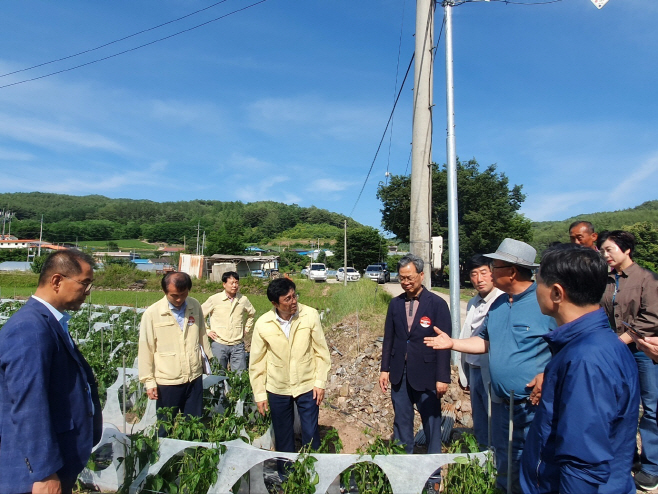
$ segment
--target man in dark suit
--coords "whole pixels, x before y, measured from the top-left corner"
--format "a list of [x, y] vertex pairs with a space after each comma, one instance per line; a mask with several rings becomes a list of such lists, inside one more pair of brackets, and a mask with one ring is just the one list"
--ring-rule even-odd
[[68, 321], [70, 317], [64, 310], [78, 310], [90, 291], [93, 280], [93, 259], [78, 250], [63, 250], [50, 255], [44, 263], [36, 292], [27, 302], [0, 330], [0, 490], [3, 494], [34, 493], [70, 493], [78, 476], [88, 461], [93, 445], [100, 440], [102, 429], [101, 408], [93, 372], [68, 333]]
[[450, 380], [450, 351], [428, 349], [423, 341], [426, 336], [433, 336], [435, 326], [447, 333], [451, 333], [451, 321], [449, 309], [445, 301], [423, 288], [423, 260], [412, 254], [402, 258], [398, 264], [399, 279], [404, 293], [392, 300], [386, 317], [382, 356], [381, 371], [379, 382], [382, 392], [386, 393], [390, 382], [394, 414], [394, 438], [404, 444], [407, 454], [413, 453], [414, 442], [413, 425], [415, 403], [420, 413], [428, 447], [428, 453], [441, 453], [441, 396], [447, 391]]

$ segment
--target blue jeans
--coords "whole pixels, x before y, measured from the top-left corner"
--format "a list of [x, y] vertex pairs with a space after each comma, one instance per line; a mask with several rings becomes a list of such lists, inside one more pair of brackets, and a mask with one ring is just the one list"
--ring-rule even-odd
[[636, 351], [634, 355], [638, 368], [640, 385], [641, 401], [643, 408], [643, 414], [639, 422], [639, 429], [642, 445], [642, 449], [640, 458], [642, 465], [641, 470], [650, 475], [658, 476], [658, 427], [657, 420], [658, 398], [658, 366], [642, 352]]
[[[509, 416], [510, 410], [509, 399], [502, 403], [496, 403], [492, 401], [492, 440], [495, 451], [497, 473], [497, 483], [499, 488], [507, 493], [507, 484], [509, 428]], [[519, 471], [520, 461], [527, 433], [538, 407], [533, 405], [528, 401], [520, 403], [515, 402], [513, 416], [512, 457], [512, 492], [516, 494], [522, 494], [519, 478]]]
[[239, 371], [246, 370], [245, 346], [243, 341], [235, 345], [225, 345], [211, 340], [211, 349], [215, 358], [217, 358], [219, 363], [222, 368], [227, 369], [228, 363], [230, 362], [231, 371]]
[[484, 445], [488, 445], [488, 390], [483, 381], [481, 368], [477, 367], [469, 366], [469, 384], [474, 433], [479, 444]]

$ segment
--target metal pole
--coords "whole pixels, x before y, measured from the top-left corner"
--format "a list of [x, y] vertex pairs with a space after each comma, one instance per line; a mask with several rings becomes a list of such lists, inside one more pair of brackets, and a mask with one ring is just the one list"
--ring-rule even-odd
[[410, 252], [425, 261], [424, 276], [424, 286], [431, 288], [430, 244], [431, 230], [431, 197], [432, 143], [433, 67], [434, 49], [433, 45], [434, 29], [434, 0], [417, 0], [416, 19], [413, 118], [412, 146], [411, 198], [410, 211]]
[[491, 385], [489, 382], [488, 389], [488, 418], [487, 416], [488, 424], [488, 435], [487, 439], [488, 443], [487, 442], [488, 449], [491, 449], [492, 443], [492, 410], [491, 389]]
[[348, 221], [344, 220], [344, 285], [346, 288], [347, 284], [347, 222]]
[[460, 320], [460, 296], [459, 241], [457, 176], [455, 126], [453, 60], [452, 25], [452, 8], [454, 4], [453, 0], [444, 1], [445, 23], [446, 76], [446, 86], [447, 136], [446, 140], [447, 160], [448, 221], [450, 305], [452, 327], [454, 331], [461, 327]]
[[510, 401], [509, 424], [508, 445], [507, 458], [508, 462], [507, 469], [507, 494], [512, 494], [512, 469], [513, 447], [513, 433], [514, 425], [513, 421], [514, 417], [514, 390], [510, 390]]
[[126, 371], [126, 358], [124, 354], [123, 357], [123, 411], [123, 431], [125, 434], [127, 430], [126, 417]]

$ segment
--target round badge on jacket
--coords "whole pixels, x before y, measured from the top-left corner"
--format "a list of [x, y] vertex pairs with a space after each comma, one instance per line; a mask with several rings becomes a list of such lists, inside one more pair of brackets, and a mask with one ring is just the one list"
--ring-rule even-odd
[[195, 320], [194, 316], [190, 316], [188, 320], [188, 326], [190, 326], [194, 325], [195, 321]]
[[423, 316], [420, 320], [420, 325], [424, 328], [428, 328], [431, 324], [431, 320], [429, 317], [425, 316]]

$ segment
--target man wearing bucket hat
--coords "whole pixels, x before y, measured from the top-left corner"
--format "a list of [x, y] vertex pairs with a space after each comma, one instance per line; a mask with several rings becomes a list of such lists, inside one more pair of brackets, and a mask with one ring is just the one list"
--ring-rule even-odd
[[[479, 335], [462, 340], [452, 339], [435, 327], [438, 336], [424, 339], [426, 344], [436, 349], [453, 349], [460, 352], [477, 354], [489, 352], [492, 408], [492, 442], [495, 449], [498, 474], [497, 485], [505, 491], [509, 481], [513, 492], [521, 492], [519, 481], [519, 463], [528, 429], [534, 417], [540, 397], [544, 369], [551, 357], [548, 345], [541, 336], [556, 328], [555, 320], [542, 314], [535, 294], [537, 285], [532, 281], [533, 270], [540, 265], [534, 263], [536, 250], [528, 244], [506, 237], [494, 253], [484, 255], [493, 260], [492, 272], [494, 285], [505, 293], [492, 304]], [[510, 406], [513, 397], [513, 427], [511, 463], [511, 479], [508, 479], [508, 453]]]

